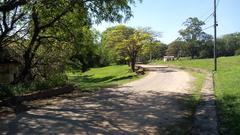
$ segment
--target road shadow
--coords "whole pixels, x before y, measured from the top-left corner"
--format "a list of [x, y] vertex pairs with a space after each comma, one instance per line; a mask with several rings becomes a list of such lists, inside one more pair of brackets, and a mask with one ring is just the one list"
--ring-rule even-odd
[[163, 134], [168, 134], [167, 130], [173, 126], [178, 125], [185, 124], [187, 129], [191, 122], [190, 118], [191, 113], [188, 107], [183, 104], [190, 95], [185, 94], [148, 91], [146, 94], [139, 94], [127, 91], [118, 91], [110, 89], [105, 90], [99, 91], [94, 93], [76, 94], [72, 94], [61, 96], [59, 101], [56, 104], [48, 105], [27, 111], [19, 114], [13, 118], [6, 118], [0, 122], [0, 132], [3, 134], [55, 134], [63, 133], [68, 134], [94, 135], [98, 134], [115, 135], [123, 135], [156, 134], [156, 133]]

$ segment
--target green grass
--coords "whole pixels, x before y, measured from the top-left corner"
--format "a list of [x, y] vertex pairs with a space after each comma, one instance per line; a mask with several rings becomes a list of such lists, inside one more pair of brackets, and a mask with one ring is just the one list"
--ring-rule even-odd
[[0, 85], [0, 97], [8, 97], [21, 95], [38, 91], [45, 90], [58, 86], [68, 84], [72, 84], [77, 87], [81, 90], [85, 91], [96, 90], [103, 88], [117, 86], [127, 82], [135, 80], [142, 77], [143, 76], [139, 76], [135, 73], [131, 72], [129, 67], [125, 65], [114, 65], [116, 66], [111, 66], [100, 68], [93, 68], [88, 71], [83, 73], [79, 70], [77, 70], [67, 71], [66, 74], [56, 75], [53, 76], [47, 80], [37, 80], [30, 83], [19, 84], [15, 85]]
[[162, 61], [152, 61], [153, 64], [162, 64], [171, 66], [175, 66], [187, 68], [196, 68], [205, 69], [211, 71], [213, 68], [213, 59], [198, 59], [194, 60], [188, 59], [179, 59], [181, 60], [173, 61], [165, 62], [161, 60]]
[[[217, 105], [219, 121], [220, 122], [219, 129], [221, 134], [226, 134], [233, 135], [240, 134], [240, 56], [236, 56], [232, 57], [224, 57], [218, 58], [218, 70], [215, 74], [215, 94], [217, 98]], [[157, 64], [164, 64], [178, 66], [186, 68], [199, 68], [204, 69], [210, 71], [212, 71], [213, 67], [213, 60], [211, 59], [202, 59], [198, 60], [184, 60], [169, 62], [155, 61], [152, 63]]]
[[189, 71], [194, 78], [195, 78], [194, 85], [194, 89], [192, 91], [192, 96], [189, 100], [189, 104], [193, 110], [194, 108], [195, 110], [196, 105], [199, 103], [201, 95], [201, 90], [203, 86], [205, 78], [206, 77], [205, 74], [202, 73]]
[[136, 75], [136, 73], [131, 72], [129, 67], [125, 65], [113, 65], [115, 66], [111, 66], [100, 68], [93, 68], [86, 72], [82, 73], [79, 71], [73, 71], [67, 72], [68, 80], [69, 78], [70, 83], [78, 87], [79, 89], [84, 90], [98, 90], [102, 88], [117, 86], [130, 81], [135, 80], [139, 78], [140, 77]]

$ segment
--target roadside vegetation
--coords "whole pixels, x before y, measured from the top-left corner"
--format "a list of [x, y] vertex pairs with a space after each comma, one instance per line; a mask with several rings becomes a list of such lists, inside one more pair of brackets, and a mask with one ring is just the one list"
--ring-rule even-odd
[[[219, 123], [219, 127], [221, 134], [232, 134], [230, 135], [240, 134], [240, 82], [240, 65], [239, 67], [240, 60], [240, 56], [235, 56], [231, 57], [222, 57], [218, 58], [218, 71], [214, 73], [215, 85], [215, 93], [217, 100], [217, 104]], [[207, 59], [189, 60], [185, 59], [181, 60], [176, 61], [162, 62], [164, 61], [155, 61], [152, 63], [157, 64], [163, 64], [180, 67], [189, 68], [199, 68], [207, 70], [211, 72], [213, 68], [213, 60], [211, 59]]]
[[57, 74], [49, 77], [48, 80], [44, 80], [38, 79], [40, 80], [35, 80], [31, 82], [22, 83], [13, 85], [5, 84], [0, 85], [0, 99], [3, 99], [7, 97], [16, 96], [20, 96], [25, 94], [29, 94], [34, 92], [43, 91], [49, 90], [51, 88], [63, 86], [67, 84], [67, 76], [64, 74]]
[[133, 73], [127, 65], [113, 65], [115, 66], [111, 66], [99, 68], [93, 68], [83, 73], [80, 71], [75, 70], [69, 71], [66, 73], [68, 77], [70, 85], [71, 84], [72, 84], [82, 91], [87, 91], [98, 90], [102, 88], [117, 86], [122, 85], [120, 84], [126, 83], [142, 77], [140, 76], [138, 76], [134, 71]]
[[[137, 62], [144, 63], [151, 61], [155, 64], [166, 64], [188, 68], [198, 68], [207, 70], [211, 72], [213, 68], [213, 37], [204, 31], [205, 22], [195, 17], [189, 17], [183, 24], [183, 28], [179, 30], [180, 37], [176, 37], [176, 40], [167, 45], [159, 41], [161, 34], [148, 27], [140, 28], [135, 28], [123, 25], [118, 25], [107, 29], [101, 33], [93, 28], [93, 24], [98, 24], [105, 21], [113, 23], [127, 21], [134, 15], [131, 8], [134, 4], [141, 3], [142, 0], [122, 0], [114, 1], [104, 0], [98, 1], [94, 0], [82, 1], [63, 0], [59, 1], [52, 1], [40, 0], [36, 1], [16, 0], [5, 0], [0, 2], [0, 91], [0, 97], [8, 97], [18, 95], [26, 94], [37, 91], [48, 90], [52, 88], [69, 84], [73, 85], [82, 90], [94, 90], [102, 88], [115, 86], [139, 78], [135, 72], [135, 65]], [[227, 34], [217, 39], [217, 56], [220, 56], [219, 61], [218, 70], [215, 74], [217, 105], [220, 122], [220, 131], [224, 134], [240, 134], [240, 64], [240, 33], [235, 33]], [[199, 89], [202, 82], [202, 75], [193, 73], [196, 78], [196, 89], [192, 100], [192, 104], [199, 100]], [[179, 60], [170, 62], [163, 63], [162, 59], [164, 55], [173, 56]]]
[[134, 71], [133, 73], [131, 69], [129, 66], [125, 65], [114, 65], [112, 66], [102, 67], [96, 68], [92, 68], [85, 72], [80, 71], [82, 70], [68, 70], [64, 73], [55, 75], [51, 77], [46, 81], [47, 80], [37, 80], [30, 83], [26, 83], [15, 85], [2, 85], [0, 88], [0, 97], [15, 96], [17, 96], [34, 92], [47, 90], [54, 87], [66, 85], [66, 84], [75, 86], [79, 91], [92, 91], [99, 90], [102, 88], [111, 87], [115, 87], [134, 80], [144, 77], [144, 75], [137, 75]]
[[191, 99], [190, 97], [187, 101], [187, 106], [188, 104], [190, 108], [191, 107], [193, 111], [195, 111], [195, 107], [196, 107], [200, 100], [201, 94], [201, 90], [203, 86], [205, 79], [206, 75], [205, 77], [205, 74], [197, 72], [189, 71], [189, 72], [195, 79], [193, 85], [193, 89], [191, 90], [192, 94]]
[[[83, 73], [92, 68], [109, 66], [115, 63], [120, 59], [114, 59], [113, 55], [108, 53], [111, 47], [107, 47], [101, 42], [102, 34], [94, 29], [91, 25], [101, 23], [102, 21], [111, 22], [121, 22], [129, 20], [133, 16], [131, 6], [141, 2], [141, 0], [121, 0], [114, 2], [106, 0], [100, 1], [74, 1], [70, 0], [54, 1], [47, 1], [41, 0], [36, 2], [12, 0], [1, 1], [0, 8], [0, 28], [1, 26], [0, 35], [0, 96], [11, 96], [24, 94], [35, 91], [44, 90], [67, 84], [68, 80], [64, 73], [70, 70], [76, 70]], [[127, 36], [128, 36], [138, 44], [133, 44], [141, 47], [137, 50], [140, 51], [143, 44], [147, 42], [152, 36], [149, 32], [133, 28], [125, 27], [132, 30]], [[125, 61], [122, 63], [127, 63], [128, 59], [125, 54], [122, 54]], [[119, 54], [119, 51], [115, 50], [114, 54]], [[130, 42], [130, 39], [129, 40], [125, 40], [125, 43]], [[136, 55], [132, 55], [136, 60]], [[137, 37], [141, 37], [141, 39], [137, 39]], [[124, 74], [125, 72], [119, 73], [120, 74]], [[124, 46], [120, 48], [127, 48]]]

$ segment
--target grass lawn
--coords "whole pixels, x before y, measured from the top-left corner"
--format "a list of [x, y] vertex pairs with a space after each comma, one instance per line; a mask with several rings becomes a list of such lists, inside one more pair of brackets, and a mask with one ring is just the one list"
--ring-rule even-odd
[[140, 76], [136, 75], [136, 73], [131, 72], [129, 67], [126, 65], [113, 65], [115, 66], [111, 66], [100, 68], [93, 68], [86, 72], [82, 73], [79, 71], [69, 71], [66, 73], [71, 84], [72, 84], [78, 87], [79, 89], [84, 90], [96, 90], [107, 87], [111, 87], [120, 85], [127, 82], [135, 80], [143, 76]]
[[[221, 134], [226, 134], [233, 135], [240, 134], [240, 56], [236, 56], [232, 57], [222, 57], [218, 59], [218, 70], [215, 74], [215, 81], [216, 85], [215, 87], [216, 89], [215, 94], [217, 98], [217, 102], [218, 114], [220, 122], [219, 128]], [[164, 63], [163, 61], [155, 61], [152, 63], [157, 64], [164, 64], [178, 66], [186, 68], [200, 68], [208, 70], [208, 71], [212, 71], [213, 67], [213, 60], [211, 59], [202, 59], [198, 60], [184, 60], [169, 62]]]

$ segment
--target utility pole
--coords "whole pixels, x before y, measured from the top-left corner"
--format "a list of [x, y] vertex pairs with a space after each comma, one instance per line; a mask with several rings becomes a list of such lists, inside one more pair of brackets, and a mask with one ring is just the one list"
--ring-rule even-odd
[[214, 53], [214, 71], [217, 71], [217, 55], [216, 51], [217, 37], [217, 25], [218, 27], [217, 21], [217, 17], [216, 13], [217, 7], [216, 0], [214, 0], [214, 51], [213, 49]]

